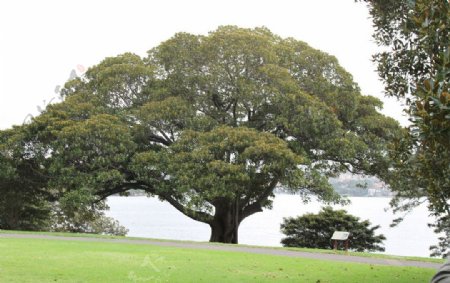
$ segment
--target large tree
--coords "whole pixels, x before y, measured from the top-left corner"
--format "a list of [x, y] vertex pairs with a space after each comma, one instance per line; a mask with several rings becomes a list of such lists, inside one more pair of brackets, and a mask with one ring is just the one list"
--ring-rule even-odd
[[396, 161], [396, 170], [391, 187], [397, 194], [392, 203], [396, 210], [408, 210], [427, 200], [431, 213], [437, 217], [436, 232], [446, 232], [446, 237], [441, 238], [440, 248], [435, 250], [437, 254], [448, 252], [448, 244], [450, 233], [450, 98], [449, 90], [450, 68], [450, 6], [447, 0], [367, 0], [376, 30], [374, 35], [379, 45], [383, 46], [385, 51], [375, 55], [379, 73], [385, 84], [386, 93], [405, 101], [405, 110], [411, 117], [409, 131], [393, 151], [393, 157]]
[[248, 29], [227, 26], [220, 28], [206, 36], [179, 33], [150, 51], [145, 59], [130, 53], [106, 59], [88, 70], [84, 76], [68, 82], [63, 90], [64, 102], [52, 105], [30, 125], [48, 149], [49, 171], [52, 176], [48, 186], [61, 188], [67, 192], [83, 188], [100, 200], [117, 193], [124, 194], [131, 189], [140, 189], [165, 201], [190, 218], [209, 224], [212, 230], [210, 241], [238, 243], [238, 227], [245, 218], [270, 206], [275, 188], [280, 185], [304, 196], [306, 200], [313, 195], [325, 202], [338, 202], [339, 198], [328, 182], [328, 178], [344, 172], [373, 175], [385, 180], [389, 173], [390, 160], [387, 154], [387, 143], [400, 135], [401, 130], [396, 121], [378, 113], [383, 104], [376, 98], [361, 95], [360, 90], [349, 74], [340, 66], [335, 58], [292, 38], [283, 39], [264, 28]]

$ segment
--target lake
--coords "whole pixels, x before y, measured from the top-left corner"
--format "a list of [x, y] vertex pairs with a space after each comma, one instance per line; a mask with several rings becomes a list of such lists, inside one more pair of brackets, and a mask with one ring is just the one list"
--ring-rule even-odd
[[[210, 229], [208, 225], [195, 221], [183, 215], [166, 202], [162, 202], [155, 198], [150, 198], [142, 196], [136, 197], [119, 197], [113, 196], [106, 200], [111, 209], [105, 213], [116, 219], [129, 230], [128, 236], [197, 241], [209, 241]], [[387, 254], [411, 256], [429, 256], [429, 246], [437, 242], [437, 236], [426, 224], [434, 220], [428, 217], [427, 209], [425, 205], [420, 206], [407, 216], [404, 221], [394, 228], [388, 226], [395, 217], [391, 211], [385, 211], [391, 198], [369, 197], [350, 197], [351, 204], [344, 207], [338, 206], [333, 207], [346, 209], [349, 213], [357, 216], [364, 220], [369, 219], [372, 224], [381, 226], [376, 233], [383, 233], [387, 239], [384, 243]], [[239, 244], [274, 246], [281, 246], [280, 241], [283, 236], [279, 230], [283, 217], [296, 216], [309, 212], [317, 213], [323, 204], [313, 201], [304, 205], [298, 195], [277, 194], [273, 203], [273, 209], [252, 215], [241, 223], [239, 231]]]

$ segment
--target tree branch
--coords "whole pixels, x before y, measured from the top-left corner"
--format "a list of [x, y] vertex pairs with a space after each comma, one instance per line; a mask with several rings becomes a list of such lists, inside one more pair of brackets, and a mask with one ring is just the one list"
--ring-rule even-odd
[[245, 207], [240, 215], [239, 220], [240, 221], [253, 214], [258, 212], [262, 212], [262, 202], [267, 200], [270, 195], [273, 191], [275, 187], [278, 183], [278, 178], [274, 178], [269, 184], [265, 191], [262, 193], [256, 201], [250, 204]]
[[150, 140], [151, 141], [155, 142], [160, 143], [166, 146], [169, 146], [173, 143], [169, 140], [167, 140], [162, 137], [152, 134], [151, 133], [148, 137]]
[[159, 130], [159, 132], [163, 137], [169, 144], [169, 146], [172, 142], [172, 140], [163, 132], [165, 131]]
[[141, 189], [149, 193], [155, 194], [159, 196], [168, 202], [176, 209], [185, 215], [189, 217], [194, 220], [209, 224], [212, 222], [213, 218], [210, 214], [204, 212], [198, 211], [188, 208], [183, 205], [170, 195], [166, 194], [156, 193], [154, 189], [146, 184], [138, 181], [136, 182], [129, 182], [121, 184], [113, 188], [101, 190], [95, 194], [100, 198], [95, 202], [99, 202], [114, 194], [121, 193], [125, 192], [132, 189]]
[[194, 220], [209, 224], [213, 221], [213, 216], [207, 213], [190, 209], [183, 205], [171, 196], [166, 194], [161, 194], [160, 196], [165, 200], [171, 204], [172, 206], [185, 215]]
[[99, 198], [96, 202], [102, 201], [103, 200], [110, 196], [118, 193], [122, 193], [132, 189], [140, 189], [144, 190], [148, 192], [153, 191], [149, 186], [141, 182], [126, 182], [115, 187], [107, 189], [104, 189], [100, 191], [96, 192], [96, 194]]

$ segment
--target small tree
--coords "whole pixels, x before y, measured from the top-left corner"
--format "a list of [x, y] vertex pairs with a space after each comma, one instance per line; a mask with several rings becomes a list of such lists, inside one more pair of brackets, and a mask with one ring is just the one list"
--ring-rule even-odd
[[86, 233], [110, 235], [124, 236], [128, 233], [128, 229], [123, 226], [116, 220], [105, 215], [105, 211], [109, 208], [104, 202], [95, 202], [93, 197], [86, 188], [80, 188], [82, 189], [66, 192], [57, 202], [53, 202], [52, 219], [50, 231], [78, 233]]
[[[374, 59], [378, 64], [378, 72], [384, 84], [386, 94], [402, 100], [405, 104], [404, 110], [410, 117], [411, 123], [404, 138], [393, 147], [391, 158], [395, 161], [392, 172], [392, 176], [388, 182], [394, 194], [391, 204], [395, 212], [408, 211], [427, 201], [429, 210], [436, 220], [431, 226], [435, 228], [435, 233], [444, 233], [450, 236], [450, 166], [450, 78], [450, 3], [446, 0], [365, 0], [368, 4], [370, 13], [375, 27], [374, 38], [383, 51], [375, 55]], [[440, 237], [438, 245], [430, 247], [433, 256], [449, 253], [447, 237]], [[400, 218], [394, 224], [400, 222]]]
[[[63, 187], [49, 186], [54, 179], [48, 171], [49, 165], [46, 156], [47, 150], [44, 145], [37, 142], [35, 136], [30, 134], [28, 124], [8, 130], [0, 131], [0, 229], [11, 230], [21, 230], [70, 232], [91, 233], [124, 236], [128, 230], [113, 219], [105, 215], [104, 211], [109, 209], [104, 201], [96, 201], [95, 196], [91, 195], [86, 188], [81, 188], [71, 191], [63, 191]], [[33, 147], [33, 151], [29, 150]]]
[[330, 239], [335, 231], [346, 231], [350, 232], [350, 244], [349, 249], [356, 251], [384, 251], [384, 247], [380, 246], [381, 242], [386, 239], [384, 235], [375, 235], [375, 231], [379, 226], [368, 227], [372, 224], [368, 220], [360, 221], [360, 218], [349, 214], [344, 210], [334, 210], [329, 206], [324, 208], [317, 214], [310, 213], [294, 218], [285, 218], [281, 226], [281, 232], [287, 236], [280, 241], [286, 247], [304, 247], [311, 248], [332, 249], [332, 243]]

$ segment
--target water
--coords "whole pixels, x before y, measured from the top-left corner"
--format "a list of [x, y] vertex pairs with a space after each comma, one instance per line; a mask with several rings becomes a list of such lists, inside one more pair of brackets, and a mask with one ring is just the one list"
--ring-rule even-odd
[[[113, 217], [129, 230], [128, 236], [183, 240], [208, 241], [210, 234], [210, 227], [206, 224], [195, 221], [187, 217], [165, 202], [161, 202], [157, 198], [137, 197], [108, 197], [108, 204], [110, 208], [106, 215]], [[412, 256], [429, 256], [429, 246], [437, 242], [437, 235], [426, 225], [434, 220], [428, 217], [427, 207], [423, 205], [417, 208], [398, 226], [392, 229], [388, 226], [395, 217], [390, 211], [386, 212], [390, 198], [364, 197], [351, 197], [351, 205], [343, 207], [335, 206], [335, 208], [344, 208], [351, 214], [355, 215], [364, 220], [369, 219], [372, 224], [381, 226], [376, 233], [383, 233], [387, 239], [384, 243], [387, 254]], [[273, 209], [252, 215], [241, 223], [239, 231], [239, 242], [243, 244], [269, 246], [281, 246], [280, 241], [283, 236], [279, 230], [283, 217], [296, 216], [309, 212], [317, 213], [323, 204], [313, 201], [307, 204], [303, 204], [299, 196], [280, 194], [274, 200]]]

